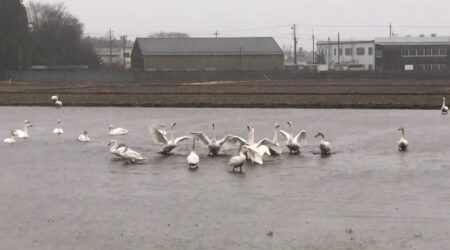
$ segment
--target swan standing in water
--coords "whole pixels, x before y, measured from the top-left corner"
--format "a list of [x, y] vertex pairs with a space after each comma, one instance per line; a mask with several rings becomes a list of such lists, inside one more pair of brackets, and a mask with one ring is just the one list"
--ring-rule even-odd
[[122, 159], [123, 159], [121, 152], [125, 151], [127, 147], [126, 146], [125, 144], [122, 144], [115, 140], [110, 140], [107, 146], [108, 147], [110, 148], [110, 152], [114, 155]]
[[128, 132], [128, 130], [123, 128], [117, 127], [119, 128], [114, 128], [113, 124], [112, 126], [111, 124], [109, 127], [109, 134], [112, 135], [126, 135]]
[[321, 139], [319, 147], [322, 155], [329, 155], [331, 152], [331, 143], [327, 141], [323, 140], [325, 139], [325, 137], [322, 133], [318, 132], [315, 136], [316, 137], [321, 137]]
[[174, 122], [170, 127], [170, 132], [169, 130], [170, 136], [169, 134], [170, 138], [167, 138], [166, 134], [165, 134], [159, 129], [149, 126], [149, 131], [153, 138], [153, 140], [156, 144], [160, 144], [163, 145], [159, 153], [164, 154], [170, 154], [170, 152], [182, 142], [192, 138], [189, 136], [183, 136], [176, 138], [174, 138], [173, 132], [173, 128], [177, 125]]
[[398, 129], [398, 130], [402, 131], [402, 135], [398, 143], [399, 152], [400, 151], [407, 151], [408, 145], [409, 145], [407, 140], [404, 137], [405, 131], [404, 133], [404, 128], [402, 127]]
[[215, 125], [216, 124], [212, 123], [212, 128], [213, 134], [211, 140], [205, 133], [201, 132], [194, 132], [190, 133], [192, 134], [197, 138], [206, 146], [207, 146], [209, 151], [209, 155], [213, 156], [217, 156], [221, 148], [227, 141], [227, 140], [232, 136], [228, 135], [219, 140], [217, 140], [215, 130]]
[[307, 131], [303, 130], [300, 132], [294, 137], [292, 131], [292, 122], [287, 122], [287, 123], [289, 127], [289, 132], [283, 131], [285, 130], [280, 130], [281, 134], [286, 138], [286, 145], [289, 150], [291, 154], [295, 154], [300, 153], [300, 147], [306, 145], [306, 132]]
[[78, 141], [83, 142], [89, 142], [90, 140], [89, 135], [88, 137], [88, 133], [86, 130], [83, 132], [84, 133], [78, 136]]
[[12, 131], [10, 132], [11, 136], [11, 137], [6, 138], [2, 141], [5, 143], [10, 144], [14, 144], [16, 142], [14, 132]]
[[196, 169], [198, 168], [198, 164], [200, 159], [198, 155], [195, 150], [195, 141], [198, 139], [195, 137], [193, 137], [193, 144], [192, 149], [190, 153], [187, 157], [187, 161], [189, 166], [189, 169], [193, 169], [192, 168]]
[[245, 163], [246, 159], [246, 157], [243, 151], [243, 145], [241, 145], [241, 146], [239, 149], [239, 153], [237, 156], [233, 156], [233, 157], [229, 159], [229, 165], [233, 168], [233, 172], [235, 172], [235, 169], [238, 168], [241, 170], [238, 172], [242, 173], [242, 167]]
[[63, 105], [61, 101], [59, 99], [57, 95], [55, 95], [51, 97], [51, 100], [53, 103], [57, 108], [61, 108]]
[[60, 135], [64, 133], [64, 132], [61, 126], [61, 120], [59, 119], [57, 120], [58, 126], [58, 127], [53, 129], [53, 134], [55, 134]]
[[443, 97], [442, 96], [443, 102], [441, 109], [442, 114], [448, 114], [448, 110], [449, 110], [448, 106], [446, 106], [446, 99], [447, 98]]
[[24, 130], [21, 130], [17, 129], [12, 131], [14, 135], [18, 138], [25, 139], [29, 139], [28, 128], [33, 126], [32, 123], [27, 120], [25, 120], [24, 125]]

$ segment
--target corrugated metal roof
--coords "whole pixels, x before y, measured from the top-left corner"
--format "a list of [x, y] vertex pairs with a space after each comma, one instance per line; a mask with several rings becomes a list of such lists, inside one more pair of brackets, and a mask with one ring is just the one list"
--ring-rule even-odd
[[[369, 43], [373, 44], [374, 42], [374, 40], [342, 40], [344, 41], [339, 41], [340, 46], [341, 45], [350, 44], [364, 44]], [[319, 41], [318, 40], [317, 45], [337, 45], [338, 43], [338, 41], [334, 40], [332, 41]]]
[[272, 37], [246, 37], [244, 38], [137, 38], [136, 42], [139, 46], [143, 55], [240, 55], [284, 55], [280, 47]]
[[375, 42], [376, 44], [385, 45], [450, 45], [450, 37], [443, 36], [441, 37], [433, 37], [429, 36], [427, 37], [389, 37], [375, 38]]

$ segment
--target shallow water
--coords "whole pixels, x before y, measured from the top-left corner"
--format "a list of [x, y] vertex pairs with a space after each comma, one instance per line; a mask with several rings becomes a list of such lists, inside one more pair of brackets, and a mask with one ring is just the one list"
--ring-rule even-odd
[[[23, 127], [23, 121], [28, 118], [34, 125], [30, 131], [30, 138], [12, 145], [0, 144], [0, 241], [5, 249], [166, 249], [344, 249], [397, 249], [413, 247], [419, 249], [444, 249], [449, 245], [450, 221], [450, 156], [447, 152], [450, 146], [450, 116], [442, 116], [439, 111], [403, 110], [225, 109], [119, 108], [78, 108], [0, 107], [0, 132], [5, 138], [11, 129]], [[159, 146], [154, 144], [148, 132], [148, 125], [176, 122], [175, 135], [180, 135], [193, 131], [204, 131], [211, 135], [211, 122], [215, 122], [218, 135], [234, 134], [246, 137], [246, 124], [256, 127], [256, 138], [272, 137], [274, 123], [279, 122], [286, 131], [288, 119], [293, 122], [295, 131], [308, 130], [308, 145], [300, 155], [284, 154], [278, 157], [269, 157], [263, 166], [245, 165], [243, 174], [232, 173], [226, 162], [238, 150], [230, 146], [219, 157], [209, 158], [205, 148], [198, 149], [201, 159], [199, 170], [193, 171], [187, 169], [186, 158], [191, 146], [190, 142], [174, 150], [174, 155], [164, 156], [157, 154]], [[149, 159], [145, 164], [127, 165], [113, 159], [106, 146], [110, 138], [107, 127], [111, 124], [129, 129], [129, 135], [113, 137], [145, 155]], [[318, 140], [312, 136], [318, 131], [323, 132], [334, 148], [334, 155], [322, 158], [318, 152]], [[404, 126], [410, 146], [409, 152], [398, 152], [396, 144], [400, 137], [399, 126]], [[64, 135], [58, 136], [51, 133], [58, 118], [62, 119]], [[75, 140], [83, 130], [88, 130], [92, 143], [80, 143]]]

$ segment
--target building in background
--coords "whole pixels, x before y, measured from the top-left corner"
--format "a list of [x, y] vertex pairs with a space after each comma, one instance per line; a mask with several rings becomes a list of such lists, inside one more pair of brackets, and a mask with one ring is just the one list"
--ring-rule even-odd
[[405, 37], [377, 38], [375, 39], [376, 47], [376, 67], [378, 71], [448, 71], [450, 61], [449, 59], [448, 52], [450, 48], [450, 37], [438, 37], [434, 35], [428, 36], [428, 37], [422, 35], [418, 37]]
[[328, 66], [327, 68], [331, 70], [354, 71], [360, 71], [367, 70], [365, 71], [375, 70], [375, 44], [373, 40], [363, 40], [359, 41], [321, 41], [317, 42], [317, 54], [318, 64], [324, 64]]
[[95, 52], [96, 54], [100, 59], [102, 63], [102, 65], [106, 66], [110, 64], [111, 64], [115, 65], [119, 67], [123, 67], [126, 69], [130, 69], [131, 67], [131, 52], [132, 48], [128, 48], [124, 48], [126, 49], [120, 48], [107, 48], [95, 48]]
[[133, 70], [148, 71], [218, 71], [241, 70], [247, 71], [254, 70], [282, 70], [284, 65], [284, 58], [283, 51], [273, 38], [269, 37], [246, 37], [242, 38], [137, 38], [134, 44], [131, 56]]

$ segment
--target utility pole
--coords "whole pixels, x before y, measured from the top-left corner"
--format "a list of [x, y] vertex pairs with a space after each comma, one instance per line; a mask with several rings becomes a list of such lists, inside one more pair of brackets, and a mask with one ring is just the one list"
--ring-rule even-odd
[[297, 44], [296, 29], [296, 24], [293, 24], [291, 28], [293, 31], [294, 48], [294, 65], [297, 65]]
[[392, 23], [390, 23], [389, 26], [389, 37], [392, 38]]
[[112, 62], [112, 31], [110, 27], [109, 34], [109, 46], [110, 58], [109, 63], [111, 66]]
[[315, 64], [315, 37], [313, 33], [312, 37], [312, 41], [313, 45], [312, 50], [313, 48], [313, 64]]
[[337, 43], [338, 47], [338, 52], [337, 50], [338, 58], [338, 66], [340, 63], [340, 54], [341, 56], [340, 49], [340, 34], [338, 31], [338, 45]]
[[331, 55], [332, 51], [331, 53], [330, 40], [331, 40], [329, 36], [328, 39], [328, 47], [327, 45], [328, 49], [327, 47], [328, 51], [327, 53], [328, 57], [328, 68], [332, 67], [331, 66], [331, 57], [332, 59]]
[[127, 35], [126, 37], [125, 35], [121, 37], [123, 41], [123, 50], [122, 54], [123, 60], [123, 68], [126, 69], [126, 60], [125, 56], [126, 52], [127, 39]]
[[215, 38], [218, 38], [219, 34], [220, 35], [218, 31], [217, 31], [212, 35], [215, 35]]

